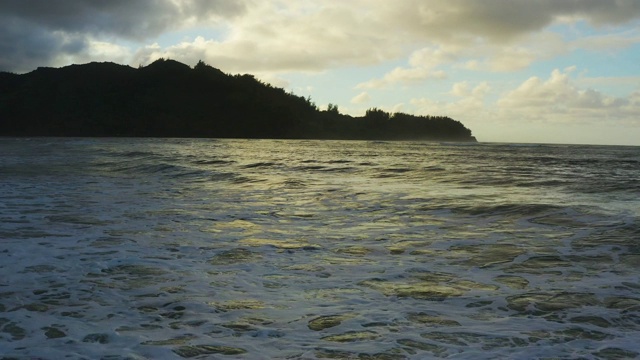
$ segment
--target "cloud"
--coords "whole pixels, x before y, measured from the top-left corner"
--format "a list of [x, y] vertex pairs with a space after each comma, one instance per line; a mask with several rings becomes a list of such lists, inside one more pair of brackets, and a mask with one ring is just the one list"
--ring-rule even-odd
[[597, 26], [606, 25], [612, 25], [625, 23], [638, 18], [640, 11], [640, 2], [633, 0], [616, 0], [613, 2], [594, 0], [567, 1], [555, 2], [556, 4], [558, 13], [577, 18], [583, 18]]
[[[226, 71], [259, 72], [322, 71], [339, 67], [366, 66], [407, 59], [407, 66], [400, 67], [362, 87], [367, 88], [407, 82], [413, 77], [418, 81], [445, 77], [443, 65], [454, 63], [470, 69], [497, 71], [511, 71], [524, 68], [552, 51], [558, 52], [565, 43], [556, 39], [551, 49], [544, 38], [534, 37], [551, 24], [584, 21], [598, 26], [622, 24], [640, 18], [640, 3], [636, 0], [617, 0], [613, 3], [599, 0], [509, 0], [407, 0], [399, 1], [377, 0], [262, 0], [109, 0], [0, 1], [0, 69], [16, 70], [35, 65], [48, 65], [64, 59], [85, 59], [92, 53], [97, 56], [96, 43], [109, 43], [116, 47], [129, 46], [130, 64], [146, 63], [160, 55], [193, 64], [201, 59]], [[179, 43], [154, 45], [162, 34], [187, 30], [192, 27], [221, 29], [218, 35], [203, 37], [192, 34]], [[571, 48], [604, 46], [611, 43], [608, 38], [593, 38], [587, 41], [574, 41]], [[617, 37], [618, 47], [637, 41], [634, 36]]]
[[19, 1], [3, 1], [0, 10], [0, 16], [5, 19], [18, 19], [25, 23], [34, 25], [38, 28], [71, 33], [106, 34], [125, 37], [132, 39], [142, 39], [157, 35], [164, 31], [181, 25], [186, 22], [202, 20], [209, 20], [214, 17], [225, 17], [238, 15], [246, 10], [244, 1], [206, 0], [111, 0], [107, 1], [97, 0], [50, 0], [46, 1], [32, 0], [23, 0]]
[[282, 0], [263, 2], [232, 22], [230, 36], [220, 42], [211, 39], [209, 57], [211, 63], [234, 63], [251, 71], [320, 71], [332, 68], [375, 65], [380, 63], [408, 58], [407, 66], [397, 67], [381, 77], [362, 84], [357, 88], [378, 88], [398, 83], [417, 82], [446, 76], [444, 65], [476, 60], [480, 70], [499, 71], [512, 71], [526, 68], [535, 61], [567, 52], [566, 42], [558, 35], [545, 30], [549, 25], [570, 20], [615, 25], [640, 17], [637, 2], [623, 0], [608, 8], [595, 0], [554, 1], [502, 0], [408, 0], [392, 2], [385, 0], [361, 0], [345, 1], [333, 0], [300, 2]]
[[482, 82], [472, 87], [467, 81], [454, 83], [448, 94], [456, 99], [452, 101], [434, 100], [427, 98], [415, 98], [411, 100], [411, 104], [416, 107], [417, 111], [422, 114], [436, 115], [444, 115], [465, 118], [476, 117], [489, 111], [485, 100], [492, 90], [490, 86], [487, 82]]
[[[570, 124], [616, 124], [626, 126], [640, 126], [640, 91], [636, 90], [624, 96], [613, 96], [593, 88], [580, 88], [570, 74], [575, 71], [575, 67], [569, 67], [563, 71], [558, 69], [552, 71], [548, 78], [530, 77], [514, 88], [503, 93], [497, 100], [488, 102], [492, 89], [488, 83], [482, 82], [472, 86], [467, 82], [454, 83], [448, 94], [454, 98], [450, 100], [423, 98], [415, 98], [410, 101], [417, 113], [446, 115], [468, 122], [481, 121], [523, 124], [527, 122], [561, 123]], [[596, 79], [592, 81], [580, 78], [580, 83], [603, 83], [606, 79]]]
[[444, 64], [457, 60], [463, 50], [456, 46], [435, 46], [433, 47], [425, 47], [415, 51], [409, 56], [409, 67], [397, 67], [387, 73], [382, 77], [357, 84], [356, 88], [360, 89], [381, 88], [398, 84], [407, 85], [420, 83], [429, 79], [444, 79], [448, 76], [445, 71], [435, 69]]
[[[318, 72], [331, 68], [346, 66], [365, 66], [396, 58], [401, 55], [400, 44], [395, 45], [387, 39], [388, 34], [379, 34], [377, 25], [368, 20], [361, 10], [353, 7], [351, 3], [331, 2], [308, 2], [266, 1], [254, 3], [252, 9], [241, 17], [231, 20], [226, 24], [227, 32], [223, 38], [196, 37], [192, 40], [169, 46], [162, 49], [163, 56], [191, 62], [198, 57], [229, 72], [292, 71]], [[145, 55], [143, 50], [136, 55], [136, 59], [143, 59]]]
[[446, 78], [446, 73], [440, 70], [433, 72], [426, 68], [419, 67], [409, 68], [396, 67], [396, 68], [386, 74], [381, 78], [377, 79], [373, 79], [356, 85], [355, 89], [378, 89], [397, 84], [403, 84], [405, 85], [419, 83], [427, 79], [442, 79]]
[[640, 125], [638, 121], [640, 117], [640, 97], [637, 91], [625, 97], [615, 97], [594, 89], [583, 89], [576, 86], [568, 73], [555, 69], [548, 79], [544, 80], [537, 77], [532, 77], [523, 82], [520, 86], [504, 95], [496, 104], [505, 117], [516, 114], [527, 119], [534, 120], [581, 123], [598, 123], [615, 121], [621, 123]]
[[[575, 78], [571, 75], [578, 70], [573, 67], [569, 67], [564, 70], [553, 70], [547, 78], [531, 77], [501, 94], [496, 94], [487, 83], [458, 82], [454, 84], [448, 94], [450, 99], [424, 97], [411, 99], [412, 112], [425, 115], [446, 115], [461, 121], [474, 130], [474, 134], [483, 141], [537, 142], [624, 144], [637, 144], [637, 136], [640, 129], [640, 91], [636, 90], [621, 96], [614, 96], [596, 89], [580, 86], [584, 84], [618, 84], [627, 80], [615, 78]], [[496, 100], [493, 95], [500, 95]]]
[[421, 83], [428, 80], [440, 80], [448, 77], [449, 68], [460, 68], [475, 71], [502, 72], [512, 72], [524, 69], [537, 61], [546, 59], [563, 54], [569, 51], [566, 44], [559, 35], [546, 31], [523, 36], [517, 44], [497, 44], [481, 38], [476, 39], [463, 45], [454, 42], [443, 44], [437, 44], [414, 51], [409, 57], [409, 67], [398, 67], [387, 73], [383, 77], [374, 79], [358, 84], [356, 88], [366, 89], [371, 88], [382, 88], [399, 84], [408, 85]]
[[459, 82], [454, 84], [450, 93], [451, 95], [462, 98], [471, 98], [477, 100], [483, 100], [486, 95], [491, 91], [491, 87], [489, 86], [487, 82], [483, 82], [471, 89], [467, 81]]
[[606, 34], [602, 35], [585, 37], [572, 41], [568, 44], [571, 49], [584, 49], [592, 51], [605, 51], [618, 50], [630, 47], [636, 44], [640, 43], [640, 32], [635, 31], [630, 34]]
[[576, 84], [580, 85], [581, 87], [585, 87], [606, 88], [620, 90], [624, 91], [629, 92], [630, 89], [637, 89], [640, 82], [640, 76], [607, 77], [583, 77], [581, 76], [575, 80]]
[[353, 104], [361, 104], [369, 102], [371, 98], [367, 92], [363, 92], [359, 94], [352, 98], [350, 102]]
[[431, 41], [435, 38], [442, 40], [465, 39], [472, 42], [479, 37], [502, 43], [511, 41], [523, 35], [538, 31], [557, 21], [577, 21], [582, 20], [599, 25], [610, 25], [621, 24], [640, 17], [640, 3], [635, 0], [618, 0], [614, 3], [597, 0], [576, 0], [566, 1], [544, 0], [533, 1], [525, 0], [486, 0], [482, 1], [472, 0], [450, 0], [444, 1], [404, 0], [406, 1], [389, 3], [380, 11], [385, 11], [388, 20], [394, 22], [406, 32], [418, 36], [423, 36]]
[[[498, 101], [498, 105], [502, 108], [510, 109], [510, 108], [534, 110], [538, 113], [547, 113], [551, 111], [558, 113], [566, 111], [572, 103], [575, 104], [580, 103], [579, 99], [584, 97], [588, 91], [580, 91], [571, 84], [568, 74], [556, 69], [551, 74], [549, 79], [545, 80], [535, 77], [531, 77], [525, 81], [516, 89], [511, 91]], [[592, 97], [595, 93], [591, 90], [591, 95], [586, 95]]]
[[[166, 31], [199, 22], [210, 21], [221, 18], [232, 18], [242, 13], [245, 9], [245, 1], [206, 0], [111, 0], [107, 1], [95, 0], [23, 0], [19, 1], [1, 1], [0, 6], [0, 70], [19, 71], [27, 71], [37, 66], [58, 65], [61, 59], [80, 60], [88, 58], [100, 52], [99, 47], [104, 50], [108, 42], [112, 48], [119, 47], [117, 41], [141, 41], [158, 36]], [[114, 58], [107, 58], [113, 51], [102, 51], [103, 60], [121, 60], [119, 55]]]
[[74, 55], [73, 58], [67, 59], [63, 57], [59, 56], [56, 62], [58, 62], [60, 66], [74, 62], [81, 62], [83, 63], [93, 61], [103, 61], [104, 59], [108, 59], [113, 62], [120, 63], [128, 63], [131, 58], [131, 51], [127, 47], [107, 42], [91, 39], [86, 39], [84, 43], [86, 45], [82, 53]]
[[77, 54], [87, 49], [88, 45], [87, 40], [82, 36], [75, 34], [69, 34], [59, 31], [39, 31], [25, 30], [30, 27], [19, 20], [5, 21], [0, 16], [0, 71], [4, 70], [9, 71], [25, 71], [32, 70], [39, 66], [55, 64], [55, 58], [69, 54]]
[[548, 31], [541, 31], [536, 33], [532, 33], [522, 37], [517, 43], [509, 44], [499, 44], [491, 43], [483, 39], [476, 42], [475, 44], [467, 46], [460, 55], [461, 61], [454, 66], [464, 69], [478, 71], [501, 72], [512, 72], [522, 70], [527, 68], [537, 61], [545, 60], [568, 53], [571, 49], [566, 42], [559, 34]]

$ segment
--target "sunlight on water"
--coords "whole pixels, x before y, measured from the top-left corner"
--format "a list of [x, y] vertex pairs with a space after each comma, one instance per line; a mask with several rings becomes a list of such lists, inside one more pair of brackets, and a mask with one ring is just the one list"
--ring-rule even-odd
[[0, 354], [6, 358], [168, 359], [195, 358], [287, 358], [291, 359], [558, 358], [618, 359], [640, 357], [640, 283], [637, 276], [640, 263], [640, 149], [631, 147], [468, 145], [409, 142], [369, 142], [177, 139], [44, 139], [0, 139]]

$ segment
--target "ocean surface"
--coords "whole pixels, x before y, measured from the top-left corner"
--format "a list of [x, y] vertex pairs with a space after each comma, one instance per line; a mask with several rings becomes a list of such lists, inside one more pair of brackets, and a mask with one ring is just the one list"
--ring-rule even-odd
[[626, 359], [640, 356], [640, 147], [286, 140], [0, 138], [0, 359], [419, 359], [440, 358], [463, 359]]

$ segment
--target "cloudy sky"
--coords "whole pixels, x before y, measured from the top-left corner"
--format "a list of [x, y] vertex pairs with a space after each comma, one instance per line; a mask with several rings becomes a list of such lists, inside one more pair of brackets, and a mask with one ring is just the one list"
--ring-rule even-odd
[[111, 61], [136, 67], [164, 56], [194, 66], [199, 59], [228, 73], [252, 73], [264, 81], [312, 99], [323, 109], [329, 103], [337, 104], [341, 112], [359, 116], [372, 107], [421, 115], [446, 115], [465, 123], [480, 141], [640, 145], [640, 0], [93, 0], [0, 0], [0, 70], [23, 73], [41, 66], [58, 66], [95, 61]]

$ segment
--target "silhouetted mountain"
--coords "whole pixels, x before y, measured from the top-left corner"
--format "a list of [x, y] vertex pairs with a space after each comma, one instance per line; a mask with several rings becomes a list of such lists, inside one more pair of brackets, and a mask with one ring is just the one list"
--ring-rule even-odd
[[400, 113], [392, 115], [377, 109], [370, 109], [364, 117], [353, 117], [339, 113], [337, 106], [331, 105], [324, 111], [319, 110], [309, 98], [300, 97], [259, 81], [251, 75], [228, 75], [200, 61], [193, 69], [177, 61], [160, 59], [145, 67], [135, 68], [111, 63], [93, 63], [56, 68], [41, 68], [23, 75], [0, 73], [0, 135], [23, 136], [129, 136], [154, 137], [275, 138], [356, 139], [416, 139], [462, 141], [475, 141], [470, 131], [459, 122], [446, 117], [416, 116]]

